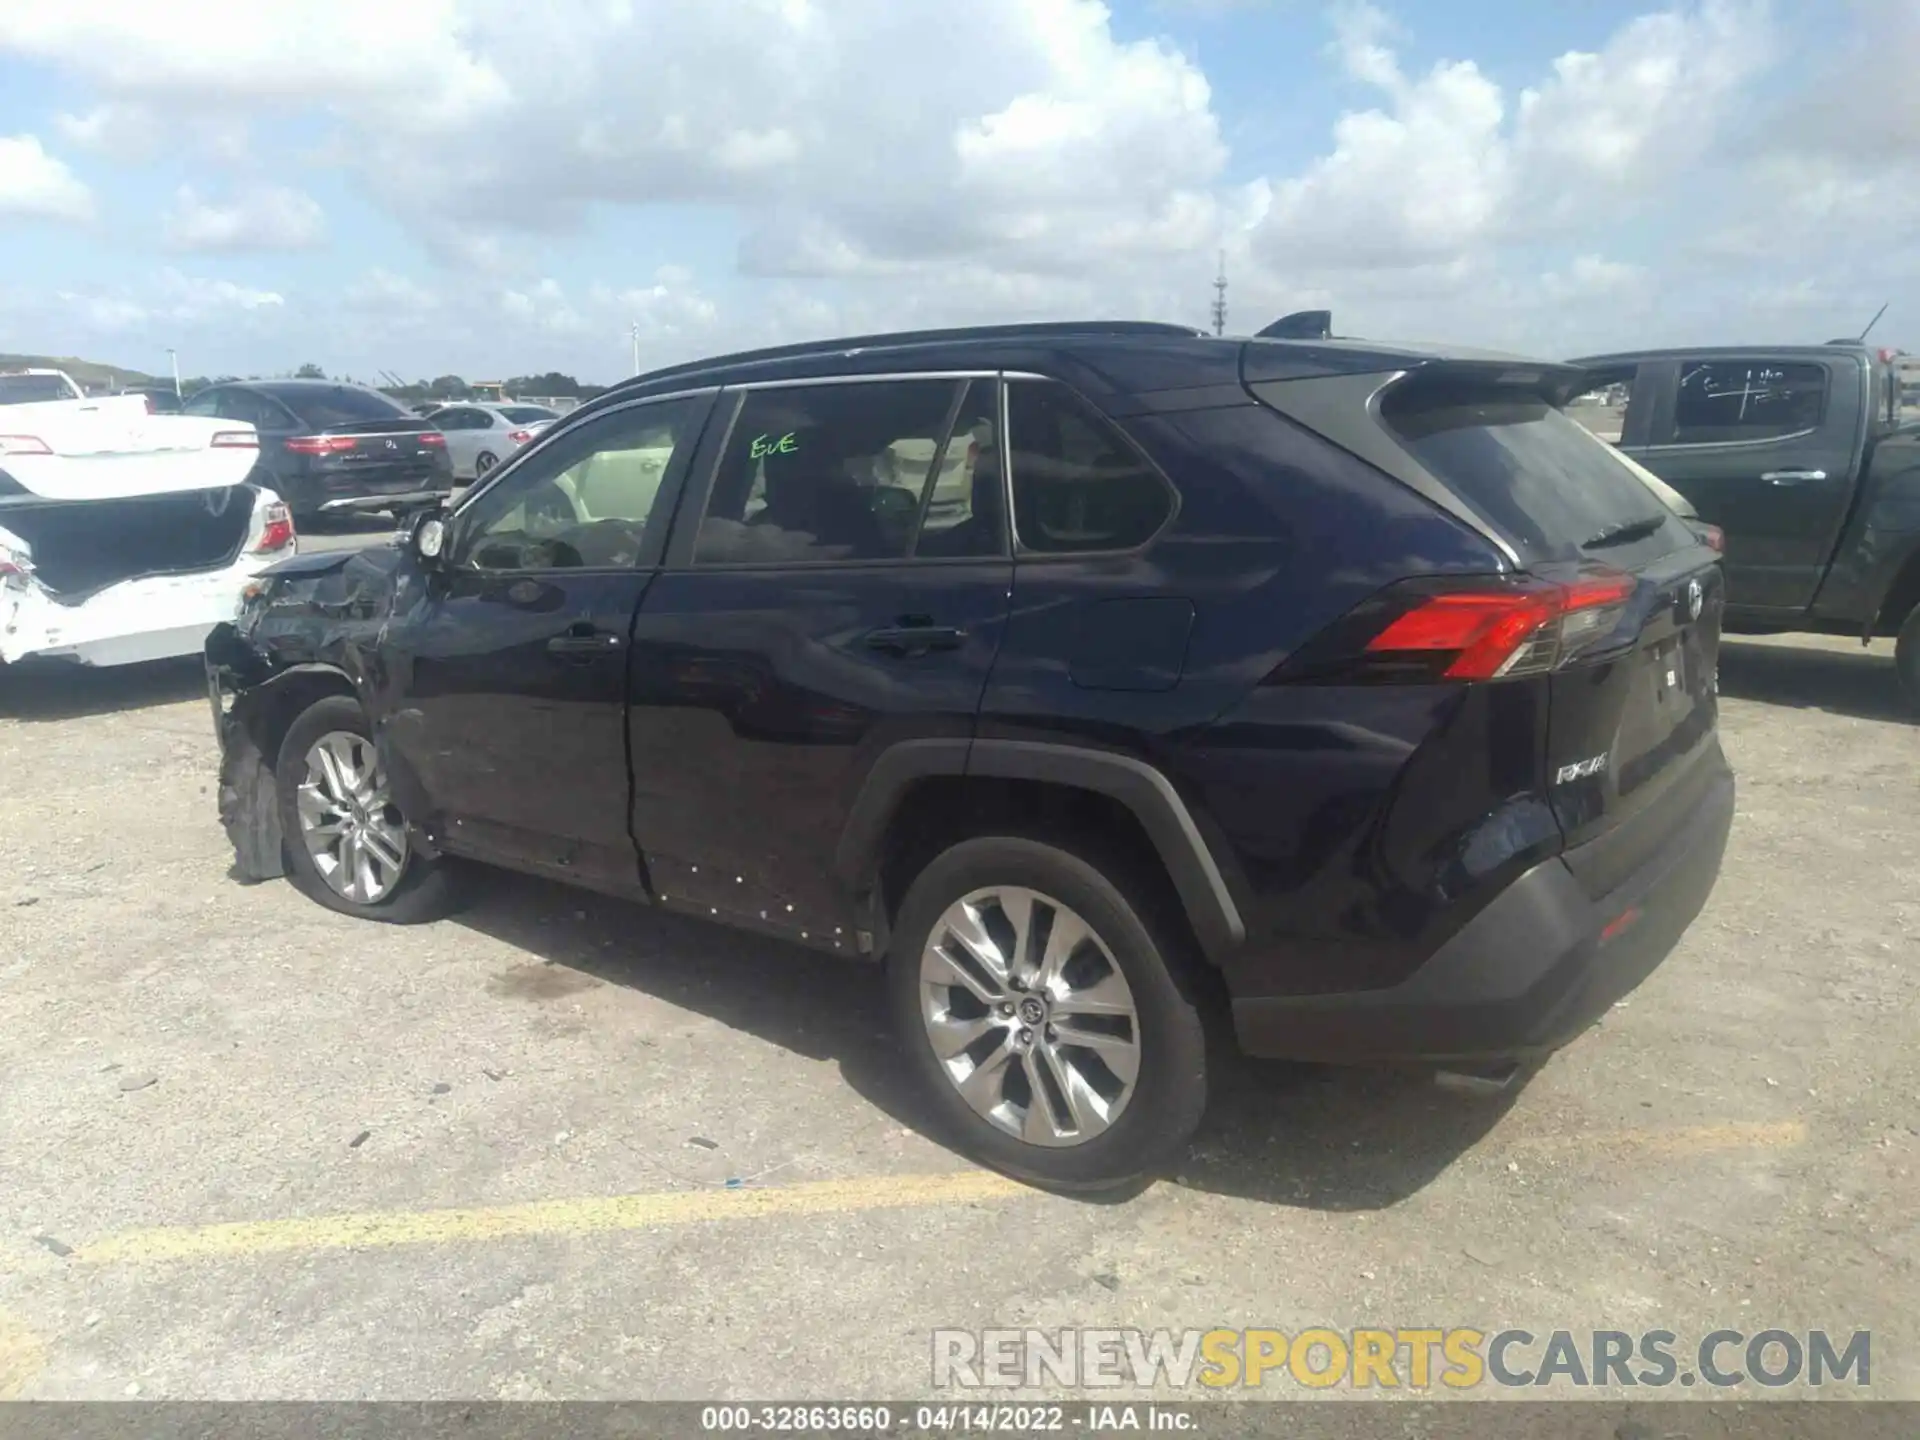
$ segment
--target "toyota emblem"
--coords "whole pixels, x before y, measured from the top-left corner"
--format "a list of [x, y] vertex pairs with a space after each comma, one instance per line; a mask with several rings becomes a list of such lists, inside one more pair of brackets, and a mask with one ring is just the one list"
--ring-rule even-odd
[[1696, 578], [1688, 582], [1686, 597], [1687, 614], [1690, 620], [1697, 620], [1702, 613], [1704, 602], [1703, 588]]

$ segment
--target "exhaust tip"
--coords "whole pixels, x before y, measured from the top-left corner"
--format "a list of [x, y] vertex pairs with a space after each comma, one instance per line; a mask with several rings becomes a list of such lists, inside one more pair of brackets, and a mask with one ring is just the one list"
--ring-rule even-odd
[[1517, 1061], [1492, 1066], [1442, 1069], [1435, 1072], [1434, 1079], [1438, 1087], [1457, 1093], [1486, 1096], [1500, 1094], [1508, 1089], [1520, 1072], [1521, 1067]]

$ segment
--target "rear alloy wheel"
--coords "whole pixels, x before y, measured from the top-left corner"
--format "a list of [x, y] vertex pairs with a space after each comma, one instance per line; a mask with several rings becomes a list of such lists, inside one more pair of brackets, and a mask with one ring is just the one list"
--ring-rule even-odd
[[935, 925], [920, 961], [921, 1010], [928, 1040], [957, 1091], [979, 1117], [1031, 1145], [1074, 1146], [1105, 1131], [1125, 1112], [1139, 1073], [1139, 1023], [1132, 992], [1106, 946], [1083, 917], [1055, 898], [1021, 887], [977, 890], [952, 904]]
[[490, 452], [482, 452], [475, 460], [475, 473], [476, 479], [485, 477], [499, 463], [496, 457]]
[[960, 1148], [999, 1170], [1039, 1184], [1069, 1190], [1101, 1190], [1153, 1174], [1178, 1155], [1199, 1123], [1207, 1098], [1204, 1030], [1184, 973], [1182, 936], [1128, 899], [1149, 889], [1122, 864], [1096, 864], [1073, 851], [1025, 837], [993, 836], [964, 841], [938, 856], [913, 883], [901, 905], [887, 965], [896, 1027], [937, 1113]]
[[414, 923], [438, 918], [454, 908], [453, 876], [446, 862], [428, 857], [412, 841], [404, 815], [394, 798], [363, 711], [351, 696], [329, 696], [316, 702], [294, 720], [282, 744], [275, 770], [287, 874], [297, 887], [318, 903], [347, 915], [399, 923]]

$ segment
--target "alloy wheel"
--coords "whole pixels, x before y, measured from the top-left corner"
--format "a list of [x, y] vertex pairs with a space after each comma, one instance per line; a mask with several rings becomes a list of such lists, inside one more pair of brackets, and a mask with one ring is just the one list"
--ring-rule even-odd
[[1139, 1020], [1131, 989], [1107, 945], [1083, 917], [1063, 903], [1034, 889], [995, 886], [968, 894], [946, 909], [934, 927], [920, 961], [920, 1007], [928, 1039], [945, 1074], [974, 1112], [1009, 1135], [1038, 1146], [1067, 1147], [1082, 1144], [1111, 1128], [1132, 1098], [1139, 1073]]
[[307, 752], [305, 775], [295, 792], [301, 838], [322, 880], [341, 897], [364, 906], [376, 903], [392, 894], [405, 872], [410, 853], [404, 820], [389, 793], [387, 779], [371, 739], [353, 732], [335, 731], [322, 735]]

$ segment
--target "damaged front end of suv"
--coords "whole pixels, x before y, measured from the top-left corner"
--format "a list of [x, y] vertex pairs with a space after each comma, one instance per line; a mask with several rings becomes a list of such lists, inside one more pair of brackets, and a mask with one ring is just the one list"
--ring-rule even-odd
[[284, 875], [283, 826], [276, 793], [275, 768], [281, 742], [294, 718], [319, 698], [335, 694], [353, 697], [371, 717], [379, 714], [376, 698], [386, 690], [388, 658], [381, 651], [390, 620], [412, 577], [405, 552], [395, 544], [355, 550], [306, 554], [272, 567], [244, 589], [234, 620], [215, 626], [204, 645], [209, 697], [221, 750], [218, 814], [235, 851], [235, 877], [252, 884]]

